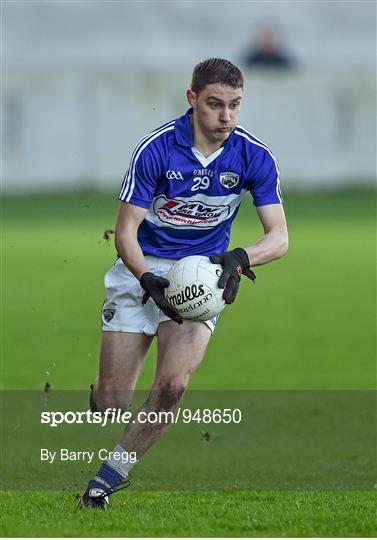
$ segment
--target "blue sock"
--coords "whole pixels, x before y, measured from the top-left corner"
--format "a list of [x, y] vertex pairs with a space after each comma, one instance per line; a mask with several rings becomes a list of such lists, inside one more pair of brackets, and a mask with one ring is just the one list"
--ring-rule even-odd
[[90, 481], [88, 485], [88, 489], [94, 489], [92, 488], [101, 489], [105, 491], [114, 489], [118, 486], [124, 481], [125, 477], [112, 467], [106, 462], [104, 462], [98, 472], [94, 479]]

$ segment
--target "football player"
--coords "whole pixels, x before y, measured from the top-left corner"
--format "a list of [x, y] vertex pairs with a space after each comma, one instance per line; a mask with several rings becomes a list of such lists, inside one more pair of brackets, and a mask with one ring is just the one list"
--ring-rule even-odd
[[[241, 71], [227, 59], [211, 58], [200, 63], [194, 68], [191, 85], [186, 94], [190, 108], [184, 115], [161, 126], [142, 138], [134, 150], [119, 196], [121, 202], [115, 233], [115, 242], [119, 257], [105, 277], [105, 299], [102, 311], [103, 333], [98, 376], [91, 394], [91, 410], [104, 411], [108, 408], [128, 409], [144, 359], [155, 336], [158, 342], [158, 356], [154, 381], [149, 396], [138, 412], [174, 411], [182, 398], [191, 376], [201, 363], [216, 323], [215, 319], [205, 322], [183, 321], [176, 308], [169, 304], [164, 295], [168, 282], [165, 277], [174, 261], [190, 255], [205, 255], [224, 268], [219, 282], [226, 304], [234, 302], [242, 274], [253, 277], [250, 268], [267, 263], [284, 255], [288, 246], [288, 236], [280, 189], [279, 172], [274, 156], [266, 145], [238, 124], [244, 81]], [[79, 506], [106, 509], [109, 495], [129, 484], [127, 478], [134, 463], [124, 463], [112, 457], [103, 463], [79, 501]], [[228, 251], [231, 226], [243, 197], [251, 195], [265, 234], [254, 243]], [[135, 451], [138, 461], [162, 435], [169, 423], [140, 423], [136, 414], [134, 423], [129, 424], [111, 456]]]

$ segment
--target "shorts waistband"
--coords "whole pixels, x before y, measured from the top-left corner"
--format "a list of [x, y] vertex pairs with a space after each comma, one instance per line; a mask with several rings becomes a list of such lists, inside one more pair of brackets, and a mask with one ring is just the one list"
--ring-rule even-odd
[[145, 259], [149, 262], [151, 263], [164, 264], [174, 264], [179, 259], [175, 259], [163, 258], [150, 255], [145, 255]]

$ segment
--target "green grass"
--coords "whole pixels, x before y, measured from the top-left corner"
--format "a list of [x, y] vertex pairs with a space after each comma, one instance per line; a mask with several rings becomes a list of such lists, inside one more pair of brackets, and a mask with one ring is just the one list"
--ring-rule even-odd
[[[244, 282], [236, 303], [224, 311], [204, 362], [193, 378], [191, 388], [259, 388], [373, 388], [375, 384], [375, 229], [374, 198], [371, 192], [288, 195], [286, 206], [290, 232], [290, 250], [285, 258], [257, 269], [257, 286]], [[3, 382], [5, 388], [41, 388], [46, 381], [46, 372], [56, 388], [85, 388], [96, 372], [100, 333], [100, 312], [103, 294], [103, 276], [115, 259], [113, 244], [102, 239], [103, 230], [114, 227], [118, 204], [114, 196], [95, 194], [70, 195], [4, 199], [4, 214], [4, 333], [3, 356], [6, 361]], [[249, 201], [245, 200], [232, 236], [232, 246], [250, 244], [262, 233]], [[140, 387], [148, 387], [154, 370], [152, 350], [141, 376]], [[238, 361], [229, 368], [229, 361], [236, 354]], [[20, 363], [28, 368], [20, 370]]]
[[111, 537], [155, 536], [222, 537], [226, 536], [247, 537], [280, 537], [324, 537], [328, 536], [351, 537], [372, 537], [376, 535], [375, 508], [375, 497], [373, 493], [337, 492], [326, 493], [316, 492], [207, 492], [170, 493], [162, 492], [127, 494], [114, 497], [111, 510], [105, 513], [91, 510], [84, 512], [74, 509], [74, 494], [38, 493], [2, 495], [3, 536], [16, 536]]
[[[372, 191], [286, 194], [286, 208], [290, 233], [290, 251], [284, 259], [256, 269], [257, 285], [243, 282], [237, 303], [224, 311], [202, 366], [194, 375], [190, 387], [194, 389], [375, 389], [375, 199]], [[97, 372], [103, 275], [113, 262], [115, 255], [113, 244], [102, 239], [103, 231], [114, 227], [118, 204], [113, 194], [75, 193], [60, 195], [5, 198], [3, 205], [4, 215], [3, 259], [2, 386], [7, 389], [42, 389], [47, 380], [57, 389], [86, 389]], [[2, 492], [3, 536], [372, 536], [376, 534], [374, 493], [367, 491], [307, 491], [141, 492], [131, 490], [113, 498], [111, 510], [103, 515], [75, 510], [73, 492]], [[244, 201], [233, 230], [232, 245], [248, 245], [261, 235], [261, 229], [250, 202]], [[154, 372], [154, 351], [153, 347], [141, 374], [138, 388], [148, 388]], [[175, 439], [172, 431], [166, 435], [167, 441]]]

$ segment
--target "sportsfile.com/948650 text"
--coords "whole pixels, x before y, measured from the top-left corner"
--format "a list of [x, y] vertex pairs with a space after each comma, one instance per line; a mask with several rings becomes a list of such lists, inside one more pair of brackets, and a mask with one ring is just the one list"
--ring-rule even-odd
[[46, 424], [50, 427], [56, 427], [63, 424], [97, 424], [103, 427], [109, 424], [122, 424], [137, 423], [144, 424], [148, 423], [153, 424], [168, 424], [181, 422], [187, 424], [191, 423], [216, 424], [239, 424], [242, 419], [242, 414], [240, 409], [236, 408], [217, 408], [213, 409], [205, 408], [201, 409], [199, 408], [192, 410], [188, 408], [179, 407], [176, 411], [140, 411], [135, 415], [128, 411], [122, 413], [121, 409], [111, 408], [106, 409], [103, 413], [99, 412], [85, 411], [43, 411], [41, 414], [41, 424]]

